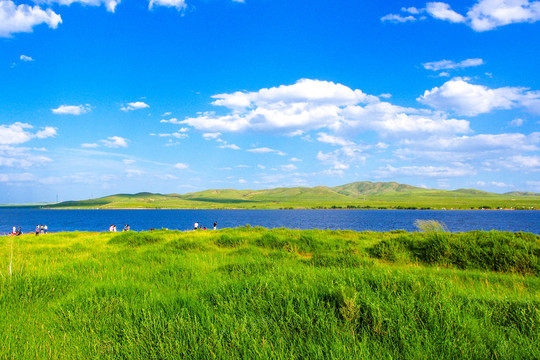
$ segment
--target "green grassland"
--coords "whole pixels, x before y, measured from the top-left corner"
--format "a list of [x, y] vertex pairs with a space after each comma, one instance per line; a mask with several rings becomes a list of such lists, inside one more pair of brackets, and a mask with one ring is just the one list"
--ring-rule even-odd
[[540, 194], [517, 192], [498, 194], [469, 189], [461, 189], [453, 191], [426, 189], [390, 182], [383, 183], [357, 182], [332, 188], [323, 186], [313, 187], [280, 188], [265, 190], [235, 190], [229, 189], [209, 190], [181, 195], [177, 194], [155, 194], [151, 193], [121, 194], [91, 200], [69, 201], [41, 206], [43, 208], [89, 208], [112, 209], [140, 208], [145, 209], [167, 208], [172, 209], [272, 209], [305, 208], [313, 209], [326, 208], [334, 208], [429, 209], [540, 209]]
[[247, 227], [209, 231], [166, 231], [107, 233], [76, 232], [0, 238], [0, 359], [11, 359], [376, 359], [540, 359], [540, 236], [527, 233], [489, 232], [447, 233], [436, 227], [420, 226], [428, 232], [369, 232], [251, 228]]

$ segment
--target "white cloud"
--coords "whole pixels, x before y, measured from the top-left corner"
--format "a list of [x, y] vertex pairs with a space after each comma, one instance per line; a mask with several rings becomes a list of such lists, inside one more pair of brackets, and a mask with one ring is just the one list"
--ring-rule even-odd
[[432, 62], [422, 64], [425, 69], [434, 71], [447, 70], [457, 69], [471, 67], [479, 66], [484, 64], [483, 59], [479, 58], [470, 58], [472, 59], [467, 59], [456, 63], [456, 62], [448, 60], [443, 60]]
[[290, 159], [289, 160], [289, 161], [296, 162], [301, 162], [302, 160], [298, 158], [294, 157]]
[[202, 135], [205, 140], [207, 140], [218, 139], [221, 135], [221, 133], [217, 132], [213, 133], [205, 133]]
[[26, 55], [20, 55], [20, 60], [26, 62], [31, 62], [35, 60], [31, 57]]
[[395, 106], [387, 102], [381, 102], [376, 96], [368, 95], [359, 90], [353, 90], [343, 85], [324, 81], [303, 79], [292, 85], [263, 89], [256, 92], [240, 92], [216, 95], [213, 105], [228, 107], [231, 113], [221, 116], [211, 113], [205, 113], [193, 118], [188, 118], [180, 122], [192, 126], [201, 131], [239, 132], [246, 131], [273, 131], [291, 135], [299, 135], [311, 130], [326, 128], [331, 131], [352, 134], [356, 131], [374, 130], [384, 134], [415, 133], [425, 132], [430, 133], [438, 132], [463, 133], [470, 131], [468, 122], [464, 120], [446, 119], [443, 114], [409, 108]]
[[286, 165], [281, 165], [280, 167], [282, 171], [292, 171], [297, 170], [297, 167], [293, 164], [290, 164]]
[[531, 23], [540, 20], [540, 1], [518, 0], [480, 0], [467, 14], [470, 26], [477, 31], [484, 31], [491, 30], [497, 27], [515, 23], [529, 22]]
[[140, 176], [144, 174], [145, 172], [141, 170], [137, 169], [126, 169], [125, 172], [127, 177]]
[[108, 11], [114, 13], [117, 5], [121, 2], [120, 0], [116, 1], [117, 0], [45, 0], [45, 2], [49, 3], [59, 3], [57, 4], [68, 6], [74, 3], [78, 3], [84, 6], [100, 6], [104, 4]]
[[461, 23], [465, 22], [465, 17], [450, 9], [450, 7], [448, 4], [440, 2], [431, 2], [426, 4], [426, 11], [432, 16], [437, 19], [449, 21], [455, 23]]
[[33, 7], [26, 4], [16, 5], [12, 0], [2, 0], [0, 3], [0, 37], [11, 37], [13, 33], [26, 32], [33, 32], [33, 27], [42, 24], [46, 24], [51, 28], [56, 29], [58, 25], [63, 22], [60, 16], [50, 9], [43, 10], [37, 5], [33, 6]]
[[488, 134], [481, 134], [473, 136], [466, 136], [447, 139], [441, 139], [437, 140], [437, 147], [447, 149], [460, 149], [464, 151], [476, 151], [484, 149], [510, 149], [522, 152], [531, 151], [540, 151], [540, 132], [536, 132], [529, 135], [518, 133]]
[[[540, 1], [520, 0], [478, 0], [465, 16], [451, 9], [449, 4], [442, 2], [430, 2], [426, 4], [426, 10], [428, 14], [437, 19], [454, 23], [464, 23], [474, 30], [479, 32], [491, 30], [501, 26], [508, 25], [514, 23], [532, 23], [540, 20]], [[415, 8], [403, 8], [401, 10], [413, 14], [406, 17], [390, 14], [382, 18], [388, 21], [399, 22], [414, 21], [423, 17], [417, 17], [424, 9], [419, 10]], [[416, 14], [415, 10], [419, 11]]]
[[394, 167], [390, 165], [377, 169], [374, 173], [377, 177], [384, 178], [394, 178], [398, 176], [409, 176], [418, 178], [427, 177], [447, 178], [448, 177], [458, 177], [475, 175], [476, 173], [475, 169], [468, 165], [459, 163], [457, 163], [450, 166], [412, 166]]
[[465, 79], [456, 78], [446, 82], [440, 87], [436, 87], [431, 90], [426, 90], [417, 100], [436, 109], [455, 112], [462, 115], [474, 116], [483, 113], [487, 113], [493, 110], [500, 109], [509, 109], [519, 107], [525, 107], [534, 112], [540, 113], [540, 92], [536, 91], [528, 91], [528, 89], [520, 87], [506, 87], [491, 89], [485, 86], [470, 84]]
[[286, 155], [284, 152], [277, 150], [272, 149], [267, 147], [263, 147], [261, 148], [255, 148], [246, 150], [246, 151], [254, 153], [273, 153], [281, 156], [285, 156]]
[[40, 149], [32, 149], [24, 147], [14, 147], [7, 145], [0, 145], [0, 166], [8, 167], [23, 168], [29, 168], [53, 161], [51, 159], [45, 156], [41, 155], [34, 155], [33, 152], [42, 150]]
[[510, 123], [511, 126], [520, 127], [524, 124], [524, 120], [520, 118], [515, 118], [517, 119], [512, 120]]
[[172, 118], [168, 120], [164, 119], [161, 120], [160, 123], [167, 123], [178, 124], [180, 123], [177, 118]]
[[227, 149], [240, 150], [241, 150], [241, 148], [234, 144], [227, 144], [226, 142], [219, 146], [219, 148]]
[[12, 145], [24, 143], [29, 141], [34, 138], [39, 138], [41, 139], [49, 137], [53, 137], [57, 135], [56, 128], [50, 127], [46, 127], [39, 131], [34, 133], [30, 132], [29, 130], [34, 128], [31, 124], [17, 122], [10, 125], [0, 125], [0, 144], [5, 145]]
[[166, 112], [161, 115], [163, 117], [169, 116], [173, 113], [171, 112]]
[[81, 144], [81, 147], [84, 148], [95, 148], [99, 147], [99, 144], [95, 143], [85, 143]]
[[316, 139], [320, 142], [336, 145], [344, 146], [353, 145], [354, 143], [340, 137], [329, 135], [325, 133], [318, 133], [318, 138]]
[[143, 102], [139, 101], [136, 102], [131, 102], [121, 108], [121, 110], [126, 112], [129, 111], [137, 110], [151, 107], [149, 105]]
[[184, 170], [189, 168], [189, 165], [188, 165], [184, 163], [176, 163], [174, 166], [174, 168], [181, 170]]
[[91, 111], [91, 107], [87, 104], [88, 105], [62, 105], [55, 109], [51, 109], [51, 111], [55, 114], [60, 114], [64, 115], [66, 114], [75, 115], [79, 115], [87, 113]]
[[112, 148], [127, 147], [127, 139], [117, 136], [111, 136], [113, 137], [109, 137], [105, 140], [101, 140], [100, 142], [106, 147]]
[[406, 12], [412, 14], [419, 14], [425, 11], [425, 9], [419, 9], [415, 7], [411, 7], [407, 8], [403, 7], [402, 6], [401, 11]]
[[402, 16], [398, 14], [389, 14], [382, 17], [381, 16], [381, 21], [385, 22], [400, 23], [409, 22], [413, 22], [417, 20], [414, 16], [408, 15], [410, 16]]
[[408, 139], [402, 140], [400, 144], [403, 148], [397, 149], [393, 154], [399, 159], [425, 159], [434, 160], [440, 162], [449, 162], [454, 160], [463, 161], [480, 160], [497, 157], [503, 154], [509, 155], [540, 151], [540, 133], [532, 133], [528, 135], [517, 133], [506, 133], [504, 134], [481, 134], [472, 136], [450, 137], [430, 137], [422, 139], [412, 140]]
[[185, 0], [150, 0], [148, 8], [152, 9], [157, 6], [173, 7], [180, 11], [184, 10], [187, 6], [185, 2]]
[[492, 163], [488, 163], [489, 166], [492, 166], [497, 163], [502, 166], [513, 171], [530, 172], [540, 172], [540, 156], [535, 155], [531, 156], [521, 155], [516, 155], [508, 158], [501, 159]]
[[26, 182], [35, 181], [35, 177], [33, 174], [29, 173], [20, 173], [18, 174], [0, 174], [0, 182], [6, 182], [4, 183], [11, 182]]
[[342, 171], [343, 170], [349, 169], [351, 164], [356, 165], [364, 164], [367, 158], [363, 151], [361, 147], [357, 145], [352, 145], [350, 146], [344, 146], [341, 148], [329, 153], [324, 153], [321, 151], [318, 152], [316, 158], [324, 164], [332, 166], [333, 169]]
[[[189, 136], [188, 134], [181, 132], [176, 132], [172, 133], [163, 133], [157, 134], [157, 136], [162, 137], [173, 137], [178, 139], [182, 139], [190, 137]], [[156, 136], [156, 134], [149, 134], [152, 136]]]
[[130, 165], [135, 163], [137, 161], [133, 159], [123, 159], [123, 161], [122, 162], [127, 165]]
[[460, 133], [466, 133], [470, 132], [469, 122], [465, 120], [452, 119], [448, 119], [441, 113], [424, 113], [427, 115], [421, 115], [419, 110], [400, 107], [386, 102], [379, 102], [381, 103], [370, 104], [364, 107], [358, 106], [351, 106], [346, 108], [343, 112], [343, 116], [349, 128], [363, 131], [374, 130], [383, 135], [402, 135], [407, 134], [411, 136], [423, 136], [426, 134], [432, 134], [443, 133], [447, 134]]

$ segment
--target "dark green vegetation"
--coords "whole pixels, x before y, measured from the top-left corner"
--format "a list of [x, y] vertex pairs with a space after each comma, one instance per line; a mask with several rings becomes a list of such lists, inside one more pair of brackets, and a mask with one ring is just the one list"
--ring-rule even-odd
[[487, 232], [445, 233], [442, 227], [419, 224], [427, 232], [411, 233], [400, 231], [385, 233], [369, 232], [244, 228], [191, 232], [165, 231], [117, 233], [65, 233], [0, 238], [0, 358], [133, 359], [208, 359], [274, 358], [282, 359], [540, 359], [540, 282], [539, 278], [540, 236], [524, 233]]
[[383, 183], [357, 182], [332, 188], [322, 186], [311, 188], [302, 187], [292, 188], [279, 188], [267, 190], [210, 190], [183, 195], [173, 194], [168, 195], [147, 193], [139, 193], [134, 195], [124, 194], [110, 196], [93, 200], [71, 201], [39, 206], [43, 208], [100, 208], [104, 209], [133, 208], [182, 208], [229, 209], [233, 208], [252, 209], [311, 208], [388, 209], [540, 209], [540, 194], [515, 192], [504, 194], [497, 194], [468, 189], [462, 189], [453, 191], [426, 189], [390, 182]]

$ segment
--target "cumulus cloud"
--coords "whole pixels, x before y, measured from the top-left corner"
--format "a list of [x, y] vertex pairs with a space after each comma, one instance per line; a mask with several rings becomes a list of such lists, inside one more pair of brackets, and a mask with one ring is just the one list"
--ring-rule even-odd
[[446, 20], [455, 23], [461, 23], [465, 22], [465, 17], [450, 9], [450, 7], [448, 4], [440, 2], [431, 2], [426, 4], [426, 9], [427, 13], [434, 17], [441, 20]]
[[446, 82], [440, 87], [436, 87], [431, 90], [427, 90], [417, 100], [436, 109], [447, 111], [453, 111], [461, 115], [473, 116], [499, 109], [509, 109], [519, 107], [525, 107], [534, 112], [540, 113], [540, 92], [536, 91], [530, 91], [526, 88], [520, 87], [506, 87], [491, 89], [486, 86], [471, 84], [464, 79], [456, 78]]
[[125, 112], [130, 111], [142, 109], [151, 107], [149, 105], [141, 101], [136, 101], [138, 102], [131, 102], [121, 107], [121, 110]]
[[58, 24], [62, 23], [61, 16], [50, 9], [42, 10], [39, 5], [32, 6], [25, 4], [16, 5], [12, 0], [2, 0], [0, 3], [0, 37], [10, 37], [15, 33], [25, 32], [27, 33], [33, 31], [33, 27], [42, 24], [46, 24], [51, 28], [56, 29]]
[[127, 147], [128, 146], [127, 141], [125, 138], [117, 136], [108, 137], [108, 138], [104, 140], [99, 141], [106, 147], [113, 148]]
[[33, 126], [27, 123], [16, 122], [16, 123], [9, 125], [0, 125], [0, 145], [10, 145], [21, 144], [29, 141], [32, 139], [37, 138], [41, 139], [49, 137], [53, 137], [57, 135], [56, 128], [52, 127], [45, 127], [40, 130], [36, 132], [32, 132]]
[[283, 85], [254, 92], [239, 92], [215, 95], [213, 105], [226, 107], [231, 111], [225, 115], [217, 115], [213, 113], [206, 113], [178, 122], [192, 126], [201, 131], [239, 132], [246, 131], [270, 131], [284, 133], [292, 136], [304, 134], [308, 131], [326, 128], [333, 132], [348, 132], [373, 130], [386, 134], [432, 132], [466, 133], [470, 130], [468, 120], [446, 119], [443, 115], [425, 111], [421, 113], [416, 109], [400, 107], [386, 102], [381, 102], [378, 97], [366, 94], [359, 90], [354, 90], [341, 84], [318, 80], [302, 79], [292, 85]]
[[[491, 30], [496, 28], [514, 23], [532, 23], [540, 20], [540, 1], [520, 0], [479, 0], [474, 5], [464, 16], [451, 9], [449, 4], [442, 2], [428, 2], [425, 9], [428, 14], [437, 19], [454, 23], [464, 23], [476, 31], [481, 32]], [[413, 21], [418, 20], [414, 15], [419, 16], [413, 11], [409, 11], [409, 16], [405, 17], [389, 14], [382, 18], [388, 21], [398, 22]]]
[[87, 113], [91, 111], [91, 107], [87, 104], [88, 105], [62, 105], [55, 109], [51, 109], [51, 110], [54, 114], [67, 115], [65, 114], [74, 115], [79, 115]]
[[187, 6], [185, 2], [185, 0], [150, 0], [148, 8], [151, 10], [155, 7], [160, 6], [169, 7], [173, 7], [180, 11], [184, 10]]
[[434, 71], [458, 69], [483, 65], [484, 63], [483, 59], [479, 58], [473, 58], [469, 59], [458, 62], [447, 60], [442, 60], [433, 62], [429, 62], [422, 64], [425, 69]]
[[520, 23], [527, 22], [531, 23], [540, 20], [540, 1], [518, 0], [480, 0], [467, 14], [469, 24], [475, 31], [484, 31], [491, 30], [498, 27], [514, 23]]

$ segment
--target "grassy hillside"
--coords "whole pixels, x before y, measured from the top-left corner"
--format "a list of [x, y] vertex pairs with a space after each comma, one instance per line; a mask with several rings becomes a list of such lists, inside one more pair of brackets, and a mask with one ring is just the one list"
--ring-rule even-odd
[[185, 232], [170, 231], [114, 233], [64, 233], [0, 238], [0, 358], [19, 359], [180, 359], [381, 359], [540, 359], [540, 236], [523, 233], [483, 232], [452, 234], [436, 231], [421, 233], [392, 232], [388, 233], [250, 228], [237, 228], [213, 231]]
[[540, 208], [540, 195], [532, 193], [520, 193], [496, 194], [470, 189], [461, 189], [453, 191], [426, 189], [390, 182], [386, 183], [357, 182], [331, 188], [322, 186], [310, 188], [306, 187], [282, 188], [263, 190], [237, 190], [231, 189], [209, 190], [181, 195], [177, 194], [165, 194], [142, 193], [132, 195], [120, 194], [97, 199], [78, 201], [70, 201], [42, 206], [46, 208], [100, 208], [104, 209], [125, 208], [189, 208], [198, 209], [233, 208], [256, 209], [301, 208], [388, 208], [477, 209], [485, 208], [490, 209], [521, 209]]

